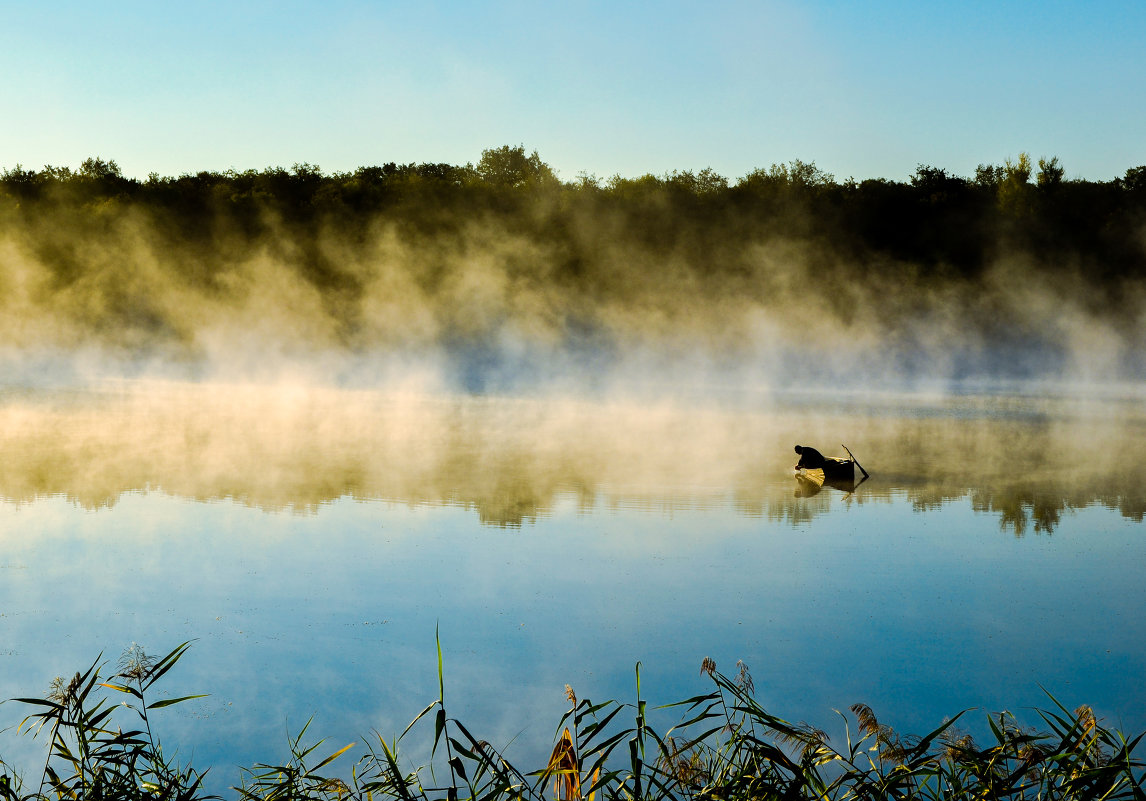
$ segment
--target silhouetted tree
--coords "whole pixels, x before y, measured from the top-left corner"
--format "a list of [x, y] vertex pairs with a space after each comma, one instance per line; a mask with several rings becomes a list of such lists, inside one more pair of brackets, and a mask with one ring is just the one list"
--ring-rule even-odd
[[959, 193], [966, 188], [968, 183], [966, 179], [950, 174], [946, 169], [920, 164], [911, 179], [911, 184], [920, 194], [922, 198], [934, 202], [940, 202], [946, 200], [953, 194]]
[[1141, 197], [1146, 197], [1146, 165], [1133, 168], [1127, 169], [1124, 177], [1117, 181], [1118, 185], [1129, 192], [1137, 195]]
[[983, 164], [979, 164], [976, 168], [975, 172], [974, 183], [981, 188], [990, 190], [993, 195], [1006, 176], [1006, 172], [1003, 167], [995, 165]]

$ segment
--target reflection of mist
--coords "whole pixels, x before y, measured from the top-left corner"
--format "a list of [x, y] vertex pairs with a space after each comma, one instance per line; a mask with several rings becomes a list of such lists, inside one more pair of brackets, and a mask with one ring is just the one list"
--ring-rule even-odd
[[[10, 392], [0, 398], [0, 495], [15, 503], [61, 494], [90, 509], [113, 505], [124, 492], [153, 491], [201, 501], [226, 499], [261, 508], [306, 512], [342, 497], [414, 504], [456, 505], [471, 509], [488, 525], [519, 526], [549, 515], [557, 504], [571, 502], [580, 510], [637, 508], [660, 514], [719, 507], [798, 524], [839, 503], [867, 503], [904, 495], [920, 510], [968, 497], [974, 509], [995, 514], [1016, 533], [1052, 531], [1063, 514], [1096, 502], [1140, 521], [1146, 512], [1145, 419], [1134, 404], [1035, 400], [1012, 396], [977, 398], [778, 396], [764, 406], [660, 405], [384, 394], [366, 391], [304, 389], [296, 385], [267, 386], [144, 382], [93, 392]], [[847, 442], [875, 477], [855, 490], [800, 498], [792, 474], [792, 442], [818, 442], [826, 453], [836, 453], [833, 442]]]

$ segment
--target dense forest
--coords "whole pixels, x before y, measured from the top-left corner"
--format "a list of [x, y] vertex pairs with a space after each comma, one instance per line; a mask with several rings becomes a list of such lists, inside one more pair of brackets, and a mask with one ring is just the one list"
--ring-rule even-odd
[[927, 372], [948, 378], [1072, 376], [1091, 381], [1140, 378], [1146, 331], [1146, 165], [1108, 182], [1069, 179], [1057, 158], [980, 165], [971, 178], [921, 164], [909, 181], [836, 179], [810, 163], [773, 164], [732, 181], [710, 170], [603, 179], [583, 174], [563, 183], [535, 152], [505, 145], [484, 151], [477, 164], [387, 164], [328, 175], [313, 165], [129, 179], [114, 162], [92, 157], [78, 167], [8, 168], [0, 177], [0, 347], [10, 354], [96, 348], [124, 356], [218, 364], [240, 353], [291, 357], [320, 354], [435, 353], [444, 357], [468, 388], [486, 388], [498, 376], [561, 368], [610, 369], [639, 351], [659, 366], [701, 357], [723, 370], [754, 363], [776, 380], [837, 379], [847, 371], [878, 378]]

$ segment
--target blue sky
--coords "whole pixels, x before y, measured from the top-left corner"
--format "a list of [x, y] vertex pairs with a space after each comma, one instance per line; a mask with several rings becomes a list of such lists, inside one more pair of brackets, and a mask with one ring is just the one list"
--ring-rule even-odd
[[1068, 176], [1107, 180], [1146, 160], [1146, 2], [1011, 3], [841, 2], [332, 2], [15, 2], [0, 0], [0, 166], [76, 165], [89, 154], [115, 159], [129, 175], [314, 163], [328, 172], [387, 162], [475, 162], [485, 147], [523, 143], [570, 180], [581, 170], [604, 177], [709, 167], [734, 179], [757, 167], [800, 158], [841, 177], [906, 179], [921, 162], [969, 175], [980, 162], [998, 163], [1021, 152], [1061, 158]]

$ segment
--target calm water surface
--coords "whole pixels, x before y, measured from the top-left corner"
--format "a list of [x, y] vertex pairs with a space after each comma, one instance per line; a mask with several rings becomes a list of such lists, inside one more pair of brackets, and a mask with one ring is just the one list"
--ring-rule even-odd
[[[582, 698], [633, 700], [635, 663], [642, 662], [642, 693], [656, 704], [706, 691], [698, 666], [708, 655], [728, 674], [744, 659], [764, 704], [779, 716], [830, 726], [836, 710], [863, 701], [900, 730], [921, 733], [963, 708], [1047, 707], [1043, 686], [1071, 707], [1087, 702], [1112, 726], [1146, 730], [1146, 527], [1146, 417], [1140, 399], [1092, 401], [1025, 396], [789, 396], [714, 405], [417, 397], [288, 388], [133, 384], [80, 392], [5, 390], [0, 403], [0, 696], [43, 695], [52, 677], [115, 658], [134, 641], [159, 654], [186, 640], [195, 641], [184, 662], [160, 684], [165, 695], [212, 694], [164, 713], [160, 734], [223, 786], [238, 780], [234, 766], [284, 759], [286, 738], [313, 716], [311, 731], [337, 747], [375, 729], [392, 737], [437, 694], [435, 626], [441, 631], [450, 712], [491, 741], [528, 763], [548, 752], [568, 682]], [[800, 493], [791, 471], [797, 441], [834, 455], [845, 442], [873, 475], [853, 492]], [[0, 734], [0, 757], [35, 767], [41, 746], [10, 731]], [[0, 729], [18, 723], [26, 710], [11, 702], [0, 706]]]

